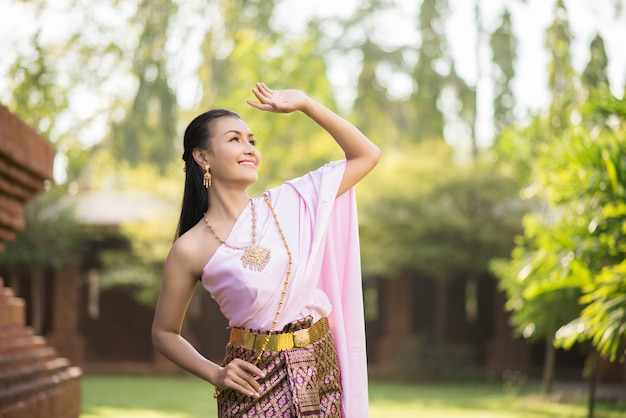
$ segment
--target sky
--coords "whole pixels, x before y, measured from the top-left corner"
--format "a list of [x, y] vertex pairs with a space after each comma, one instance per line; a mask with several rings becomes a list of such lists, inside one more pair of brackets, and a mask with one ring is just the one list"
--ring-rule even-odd
[[[491, 33], [497, 26], [504, 6], [508, 6], [512, 13], [514, 29], [519, 41], [517, 68], [514, 90], [517, 100], [516, 113], [520, 116], [546, 108], [549, 101], [547, 86], [548, 54], [544, 47], [546, 29], [552, 21], [554, 0], [527, 0], [525, 4], [520, 0], [482, 0], [482, 20], [485, 33]], [[626, 77], [626, 49], [623, 44], [626, 37], [626, 12], [616, 19], [612, 5], [613, 0], [566, 0], [574, 39], [572, 53], [575, 69], [582, 71], [588, 60], [588, 45], [597, 31], [604, 37], [609, 57], [609, 77], [614, 93], [622, 98]], [[21, 46], [38, 27], [42, 27], [44, 40], [62, 37], [67, 28], [82, 24], [67, 6], [69, 0], [49, 0], [56, 12], [45, 22], [29, 22], [24, 16], [29, 3], [15, 0], [0, 0], [0, 50], [6, 51], [0, 58], [0, 101], [7, 86], [7, 80], [3, 78]], [[202, 37], [202, 18], [195, 11], [202, 0], [179, 0], [180, 19], [193, 29], [171, 42], [169, 49], [181, 51], [172, 61], [170, 70], [181, 107], [190, 109], [197, 100], [198, 82], [195, 76], [196, 66], [201, 62], [197, 53]], [[446, 32], [458, 74], [472, 86], [477, 83], [476, 46], [476, 31], [474, 27], [474, 0], [448, 0], [451, 11]], [[420, 2], [416, 0], [396, 0], [397, 9], [379, 15], [373, 25], [372, 36], [380, 43], [391, 45], [419, 45], [419, 36], [415, 27]], [[353, 12], [358, 0], [299, 0], [282, 2], [277, 20], [286, 31], [297, 32], [310, 17], [330, 15], [348, 16]], [[483, 39], [480, 60], [482, 77], [478, 82], [479, 120], [477, 135], [480, 143], [487, 144], [493, 135], [491, 123], [491, 108], [490, 59], [487, 39]], [[350, 56], [333, 56], [330, 62], [329, 79], [338, 91], [338, 100], [347, 108], [354, 99], [354, 74], [359, 62]], [[83, 92], [75, 101], [75, 114], [86, 116], [97, 109], [93, 102], [101, 99], [108, 86], [101, 86], [101, 92]], [[385, 78], [392, 95], [401, 97], [409, 91], [411, 80], [406, 76], [390, 73]], [[113, 21], [118, 17], [104, 10], [98, 12], [100, 18]], [[122, 80], [113, 87], [132, 91], [132, 84]], [[98, 128], [94, 128], [91, 141], [97, 140]], [[132, 14], [132, 9], [119, 12], [125, 15]]]

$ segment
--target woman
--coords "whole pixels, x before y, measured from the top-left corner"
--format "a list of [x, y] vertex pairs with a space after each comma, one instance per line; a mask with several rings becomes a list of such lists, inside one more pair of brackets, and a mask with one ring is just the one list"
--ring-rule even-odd
[[[367, 416], [367, 383], [357, 230], [353, 186], [375, 167], [381, 151], [355, 127], [322, 105], [296, 90], [273, 90], [259, 82], [252, 90], [258, 101], [248, 100], [248, 104], [260, 110], [277, 113], [303, 112], [329, 133], [344, 151], [346, 160], [329, 163], [317, 170], [266, 192], [260, 198], [249, 198], [247, 188], [258, 180], [257, 170], [261, 157], [250, 129], [234, 112], [214, 109], [195, 118], [186, 129], [184, 143], [186, 180], [177, 238], [167, 258], [152, 328], [154, 346], [173, 362], [215, 386], [219, 417], [304, 416], [363, 418]], [[221, 365], [206, 359], [180, 335], [184, 315], [198, 279], [218, 304], [232, 327], [226, 357]]]

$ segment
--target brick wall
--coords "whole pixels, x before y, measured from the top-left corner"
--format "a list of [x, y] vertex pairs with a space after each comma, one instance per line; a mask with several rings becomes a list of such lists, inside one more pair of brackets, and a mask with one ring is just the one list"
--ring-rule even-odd
[[44, 338], [34, 335], [33, 330], [25, 326], [24, 301], [14, 296], [11, 288], [6, 288], [0, 279], [0, 417], [7, 418], [79, 418], [81, 408], [80, 383], [81, 370], [70, 365], [67, 359], [58, 357], [56, 350], [47, 344]]
[[53, 163], [55, 152], [53, 148], [46, 139], [11, 113], [4, 107], [0, 105], [0, 249], [4, 247], [4, 243], [13, 239], [16, 232], [24, 228], [24, 204], [44, 189], [44, 181], [52, 179]]
[[[44, 338], [34, 335], [33, 330], [25, 325], [25, 305], [23, 300], [16, 297], [10, 288], [6, 288], [0, 278], [0, 418], [76, 418], [80, 415], [81, 401], [81, 369], [71, 366], [67, 358], [59, 357], [56, 350], [48, 344]], [[6, 242], [14, 239], [16, 232], [24, 228], [24, 205], [38, 193], [45, 190], [45, 180], [52, 180], [53, 161], [55, 152], [47, 140], [0, 104], [0, 251]]]

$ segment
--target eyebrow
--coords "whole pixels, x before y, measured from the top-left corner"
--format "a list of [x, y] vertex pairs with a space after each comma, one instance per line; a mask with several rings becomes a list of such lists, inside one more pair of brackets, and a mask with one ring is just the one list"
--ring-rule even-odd
[[[225, 132], [223, 136], [230, 135], [228, 134], [232, 133], [239, 134], [237, 135], [243, 136], [242, 132], [241, 132], [237, 130], [229, 130]], [[254, 137], [254, 135], [255, 134], [251, 133], [247, 136], [251, 137], [250, 136]]]

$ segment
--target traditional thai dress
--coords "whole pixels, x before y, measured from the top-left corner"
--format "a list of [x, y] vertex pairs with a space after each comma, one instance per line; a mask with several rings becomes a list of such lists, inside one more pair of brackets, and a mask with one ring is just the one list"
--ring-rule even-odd
[[[359, 247], [355, 197], [353, 189], [335, 198], [345, 169], [345, 161], [337, 161], [325, 165], [319, 169], [267, 191], [293, 256], [292, 274], [275, 330], [292, 331], [328, 320], [331, 332], [306, 346], [282, 351], [268, 351], [263, 353], [257, 366], [268, 374], [260, 380], [262, 396], [257, 399], [226, 388], [218, 397], [218, 413], [220, 417], [333, 417], [364, 418], [368, 416], [367, 377]], [[226, 241], [235, 246], [250, 244], [252, 227], [250, 205], [255, 205], [256, 213], [257, 243], [270, 249], [271, 259], [261, 272], [243, 268], [242, 252], [223, 245], [218, 248], [203, 270], [202, 284], [216, 301], [232, 327], [238, 330], [270, 331], [280, 300], [289, 260], [286, 248], [270, 209], [263, 198], [254, 198], [236, 221]], [[228, 343], [224, 365], [236, 357], [252, 362], [257, 358], [259, 351]]]

